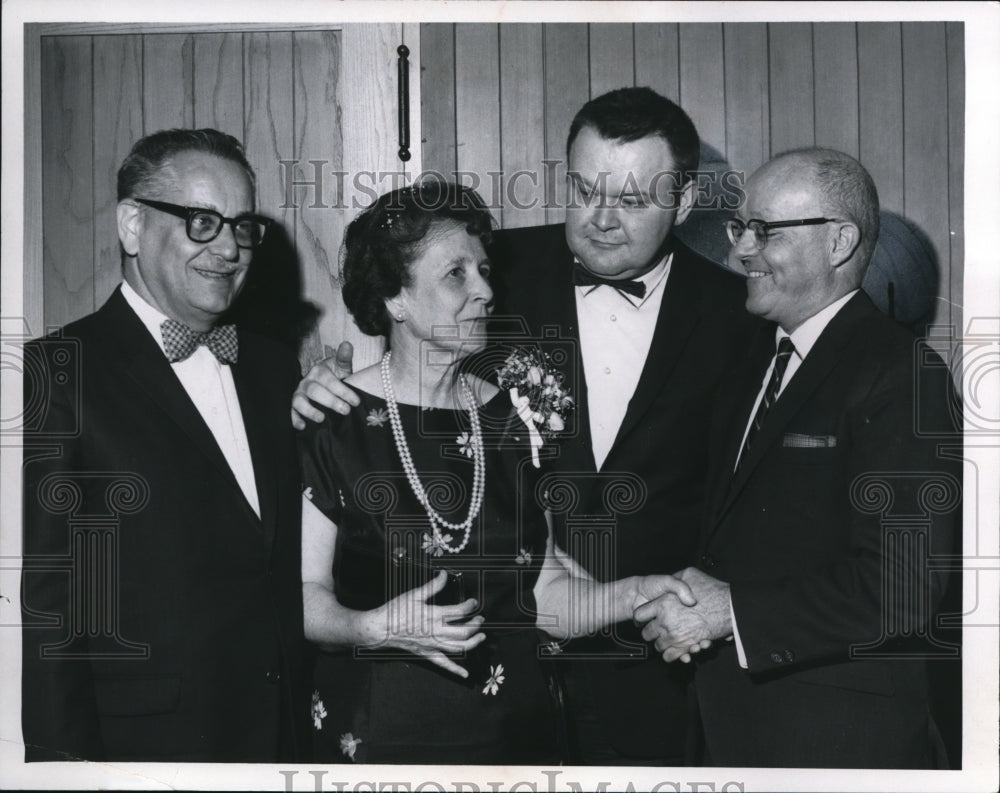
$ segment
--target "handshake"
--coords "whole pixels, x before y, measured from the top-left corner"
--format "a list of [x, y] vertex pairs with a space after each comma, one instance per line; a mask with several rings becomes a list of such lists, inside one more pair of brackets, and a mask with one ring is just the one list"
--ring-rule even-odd
[[666, 662], [680, 661], [689, 663], [692, 655], [707, 648], [715, 641], [732, 638], [733, 632], [729, 585], [710, 576], [695, 568], [689, 567], [674, 575], [652, 575], [638, 578], [634, 595], [633, 622], [642, 629], [642, 637], [652, 643]]

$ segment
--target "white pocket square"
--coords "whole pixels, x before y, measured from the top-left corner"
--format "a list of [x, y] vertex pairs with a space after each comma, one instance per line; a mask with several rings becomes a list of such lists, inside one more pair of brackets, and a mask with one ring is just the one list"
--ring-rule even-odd
[[837, 443], [837, 436], [827, 435], [813, 435], [797, 433], [787, 433], [783, 436], [782, 447], [799, 448], [829, 448], [836, 447]]

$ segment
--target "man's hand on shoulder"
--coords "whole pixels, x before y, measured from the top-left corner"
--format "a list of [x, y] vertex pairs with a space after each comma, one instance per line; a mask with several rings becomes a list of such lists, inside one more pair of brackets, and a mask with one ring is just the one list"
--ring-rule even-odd
[[291, 418], [294, 429], [302, 430], [307, 426], [307, 421], [318, 423], [323, 421], [324, 413], [316, 405], [330, 409], [345, 415], [360, 403], [358, 395], [342, 381], [353, 373], [353, 347], [350, 342], [343, 341], [338, 347], [334, 356], [329, 357], [315, 364], [301, 381], [293, 395], [291, 407]]

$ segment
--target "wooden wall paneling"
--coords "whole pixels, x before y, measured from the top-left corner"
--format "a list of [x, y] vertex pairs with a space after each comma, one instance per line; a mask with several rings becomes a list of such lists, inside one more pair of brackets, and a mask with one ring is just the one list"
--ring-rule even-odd
[[714, 23], [680, 24], [679, 36], [680, 58], [680, 104], [692, 119], [703, 143], [715, 150], [710, 159], [719, 160], [726, 158], [726, 128], [725, 87], [722, 25]]
[[293, 151], [294, 94], [292, 89], [293, 57], [292, 32], [245, 34], [244, 63], [245, 146], [247, 157], [257, 176], [257, 205], [282, 223], [291, 240], [295, 241], [293, 209], [285, 202], [285, 178], [280, 161], [292, 159]]
[[635, 85], [633, 25], [622, 23], [598, 23], [589, 25], [590, 91], [590, 98], [596, 97], [615, 89]]
[[859, 83], [859, 159], [872, 176], [879, 193], [881, 208], [901, 214], [904, 212], [903, 179], [903, 86], [901, 52], [901, 31], [899, 23], [865, 22], [857, 24], [858, 58], [859, 75], [865, 76]]
[[309, 362], [326, 356], [336, 340], [346, 338], [348, 318], [341, 296], [338, 255], [345, 228], [345, 211], [338, 207], [338, 191], [332, 173], [343, 171], [342, 136], [339, 120], [342, 99], [340, 89], [342, 49], [340, 32], [338, 31], [294, 33], [295, 56], [294, 93], [295, 115], [294, 180], [307, 182], [320, 181], [320, 186], [305, 186], [294, 189], [296, 250], [298, 254], [303, 293], [322, 310], [319, 325], [307, 338], [302, 350], [302, 359]]
[[471, 184], [478, 178], [478, 189], [488, 205], [494, 208], [494, 216], [500, 221], [498, 209], [501, 201], [499, 173], [501, 168], [500, 120], [498, 26], [493, 24], [462, 24], [456, 26], [455, 53], [456, 88], [456, 130], [458, 171], [475, 173], [475, 177], [463, 176], [463, 183]]
[[42, 38], [42, 154], [44, 322], [47, 327], [62, 325], [94, 311], [93, 236], [93, 113], [92, 46], [90, 37], [61, 36]]
[[634, 31], [635, 86], [649, 86], [662, 95], [678, 102], [680, 90], [679, 33], [678, 24], [663, 23], [659, 24], [635, 24]]
[[242, 142], [245, 136], [244, 113], [243, 33], [202, 33], [193, 36], [193, 126], [199, 128], [210, 127], [232, 135]]
[[[358, 189], [349, 184], [345, 187], [345, 201], [348, 205], [344, 219], [345, 223], [372, 200], [371, 192], [381, 193], [393, 187], [392, 179], [412, 173], [410, 167], [398, 160], [397, 102], [397, 48], [402, 41], [402, 24], [351, 24], [344, 26], [342, 33], [342, 68], [341, 77], [343, 153], [344, 170], [354, 175], [364, 171], [396, 175]], [[382, 339], [362, 335], [345, 317], [345, 335], [340, 339], [324, 340], [327, 344], [336, 343], [345, 338], [355, 345], [355, 369], [376, 362], [383, 352]], [[349, 57], [347, 53], [366, 53], [366, 58]], [[477, 112], [483, 113], [482, 105], [476, 105]]]
[[857, 157], [859, 151], [858, 106], [857, 32], [855, 23], [813, 23], [814, 66], [815, 80], [815, 145], [830, 147]]
[[[24, 157], [24, 216], [22, 302], [26, 336], [33, 337], [42, 336], [45, 330], [44, 305], [43, 203], [42, 94], [42, 37], [35, 22], [24, 25], [24, 120], [23, 135]], [[12, 292], [14, 285], [5, 283], [3, 287], [8, 299], [14, 299]]]
[[193, 34], [148, 34], [143, 36], [143, 134], [149, 134], [158, 130], [170, 128], [191, 128], [194, 122], [193, 71]]
[[423, 130], [421, 141], [424, 170], [437, 172], [452, 180], [457, 165], [456, 151], [455, 62], [455, 25], [450, 23], [427, 23], [420, 25], [421, 57], [419, 78], [422, 86], [420, 111]]
[[725, 77], [725, 147], [726, 159], [732, 168], [744, 172], [746, 178], [769, 158], [770, 146], [767, 35], [767, 25], [762, 23], [734, 23], [723, 25]]
[[950, 266], [949, 300], [952, 310], [951, 320], [957, 337], [965, 332], [964, 303], [965, 238], [964, 229], [965, 107], [965, 75], [964, 22], [948, 22], [946, 26], [946, 39], [948, 86], [947, 114], [948, 122], [948, 183]]
[[777, 23], [768, 25], [769, 45], [769, 91], [771, 151], [772, 156], [792, 148], [815, 145], [814, 112], [814, 90], [812, 28], [811, 23]]
[[906, 214], [929, 238], [937, 255], [939, 270], [938, 299], [934, 314], [935, 324], [950, 323], [950, 257], [948, 193], [948, 81], [945, 24], [939, 22], [902, 23], [904, 170], [904, 205]]
[[544, 103], [543, 32], [541, 24], [510, 24], [500, 26], [500, 84], [501, 162], [504, 175], [503, 206], [500, 218], [503, 227], [508, 228], [537, 225], [545, 223], [544, 193], [546, 176], [542, 164], [544, 153]]
[[142, 135], [142, 40], [138, 35], [93, 36], [94, 78], [93, 160], [94, 173], [93, 202], [94, 252], [94, 305], [99, 308], [122, 279], [120, 247], [117, 231], [117, 171], [133, 145]]
[[545, 159], [559, 163], [546, 169], [549, 194], [545, 216], [545, 223], [560, 223], [564, 221], [567, 199], [566, 166], [566, 141], [572, 120], [576, 113], [589, 99], [589, 32], [586, 24], [544, 24], [544, 74], [545, 88], [544, 125]]

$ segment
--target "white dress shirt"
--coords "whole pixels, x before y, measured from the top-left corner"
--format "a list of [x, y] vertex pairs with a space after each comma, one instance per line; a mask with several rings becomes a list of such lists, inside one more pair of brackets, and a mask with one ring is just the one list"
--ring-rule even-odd
[[[230, 367], [221, 363], [206, 346], [200, 345], [190, 357], [183, 361], [172, 363], [171, 367], [207, 425], [235, 476], [240, 488], [259, 518], [260, 510], [251, 456], [237, 393]], [[164, 348], [160, 326], [168, 318], [139, 295], [127, 282], [122, 282], [122, 295], [152, 336], [162, 351]]]
[[[822, 333], [833, 318], [859, 290], [853, 290], [806, 320], [790, 334], [779, 327], [776, 331], [775, 338], [776, 348], [781, 339], [786, 336], [790, 338], [796, 350], [790, 357], [778, 392], [779, 398]], [[741, 452], [753, 418], [760, 403], [774, 367], [774, 357], [765, 374], [741, 441]], [[730, 610], [732, 619], [733, 635], [740, 666], [744, 668], [748, 668], [745, 652], [740, 639], [733, 605], [730, 600]]]
[[575, 287], [575, 294], [582, 359], [586, 381], [590, 431], [596, 467], [600, 470], [612, 446], [622, 423], [630, 400], [635, 391], [649, 351], [672, 261], [671, 253], [651, 270], [635, 280], [646, 283], [646, 295], [641, 299], [604, 285]]

